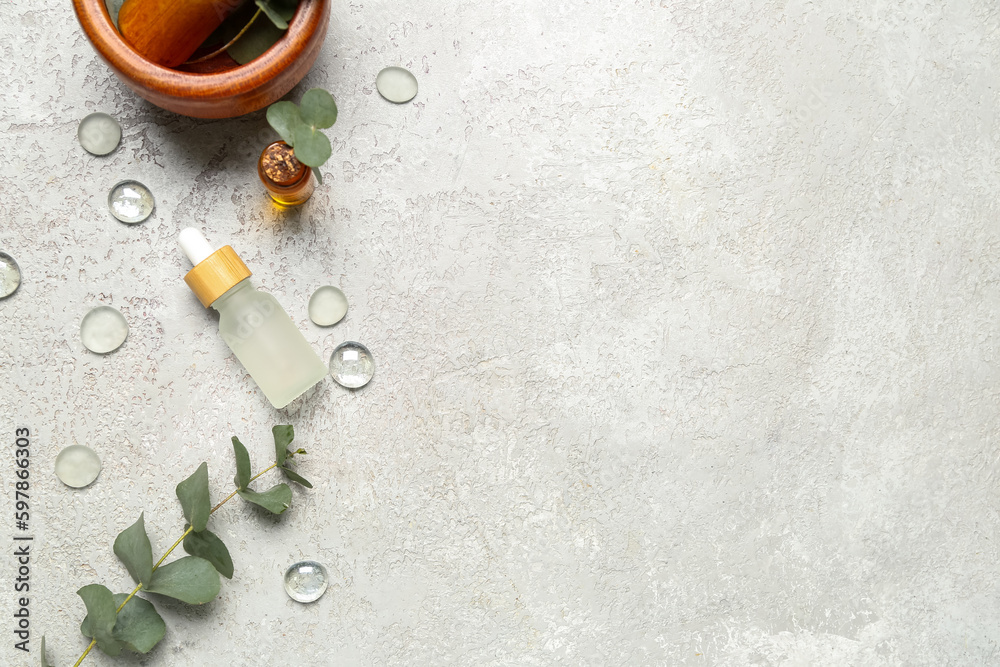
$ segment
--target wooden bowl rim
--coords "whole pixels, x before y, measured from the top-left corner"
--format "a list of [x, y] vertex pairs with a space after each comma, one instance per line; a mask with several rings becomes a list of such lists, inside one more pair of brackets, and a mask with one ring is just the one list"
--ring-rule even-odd
[[262, 55], [249, 63], [224, 72], [210, 73], [198, 73], [184, 72], [161, 66], [146, 60], [125, 42], [113, 24], [104, 0], [72, 0], [83, 29], [100, 55], [117, 71], [140, 86], [176, 97], [227, 98], [240, 93], [249, 92], [265, 84], [285, 70], [309, 48], [309, 37], [321, 27], [326, 0], [301, 0], [284, 36]]

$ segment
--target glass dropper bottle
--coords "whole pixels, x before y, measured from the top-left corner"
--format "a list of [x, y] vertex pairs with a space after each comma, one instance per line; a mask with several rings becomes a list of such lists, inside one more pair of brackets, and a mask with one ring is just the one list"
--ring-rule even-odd
[[327, 368], [274, 297], [255, 288], [250, 281], [251, 273], [230, 245], [214, 250], [199, 230], [187, 227], [180, 234], [179, 241], [183, 251], [194, 266], [184, 279], [204, 307], [211, 307], [220, 313], [219, 330], [224, 340], [275, 408], [282, 408], [326, 377]]

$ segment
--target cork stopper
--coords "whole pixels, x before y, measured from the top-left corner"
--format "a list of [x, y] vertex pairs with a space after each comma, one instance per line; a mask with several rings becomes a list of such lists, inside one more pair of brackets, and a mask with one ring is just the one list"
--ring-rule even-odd
[[261, 155], [259, 167], [260, 172], [278, 186], [285, 187], [293, 185], [303, 178], [307, 167], [296, 159], [292, 148], [285, 143], [279, 141], [268, 146]]
[[208, 308], [214, 302], [238, 283], [252, 275], [250, 271], [235, 252], [232, 247], [227, 245], [217, 250], [196, 265], [185, 275], [184, 280], [195, 294], [204, 307]]

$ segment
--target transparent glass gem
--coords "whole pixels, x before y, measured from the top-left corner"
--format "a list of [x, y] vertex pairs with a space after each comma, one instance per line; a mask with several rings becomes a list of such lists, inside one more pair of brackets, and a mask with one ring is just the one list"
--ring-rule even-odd
[[91, 154], [102, 156], [111, 153], [119, 145], [122, 135], [121, 128], [118, 122], [108, 114], [98, 112], [87, 115], [80, 123], [78, 129], [78, 139], [82, 147]]
[[56, 476], [66, 485], [75, 488], [85, 487], [94, 482], [101, 471], [102, 463], [98, 455], [91, 448], [81, 445], [70, 445], [63, 449], [56, 458], [55, 467]]
[[99, 306], [89, 311], [84, 317], [81, 323], [80, 330], [81, 341], [88, 350], [100, 354], [104, 354], [114, 351], [123, 344], [129, 332], [129, 326], [123, 315], [117, 310], [109, 306]]
[[291, 599], [301, 603], [309, 603], [318, 600], [325, 592], [329, 583], [327, 571], [323, 565], [314, 561], [308, 560], [293, 564], [286, 571], [284, 577], [284, 588]]
[[149, 189], [143, 184], [133, 180], [126, 180], [115, 185], [110, 192], [108, 198], [108, 205], [111, 212], [119, 221], [130, 224], [134, 224], [142, 222], [148, 218], [154, 210], [155, 204], [153, 196]]
[[330, 373], [334, 380], [346, 388], [359, 388], [365, 385], [372, 379], [375, 368], [374, 360], [369, 350], [362, 344], [352, 341], [347, 341], [336, 347], [331, 356], [329, 364]]
[[392, 66], [382, 69], [376, 77], [376, 87], [379, 93], [388, 101], [399, 104], [405, 103], [413, 99], [418, 91], [418, 85], [415, 76], [407, 70], [401, 67]]
[[334, 286], [327, 285], [317, 289], [310, 298], [308, 309], [310, 319], [319, 326], [330, 326], [340, 321], [347, 314], [348, 306], [346, 297], [340, 289]]
[[0, 299], [6, 298], [15, 292], [21, 283], [21, 276], [20, 269], [16, 261], [12, 256], [5, 252], [0, 251]]

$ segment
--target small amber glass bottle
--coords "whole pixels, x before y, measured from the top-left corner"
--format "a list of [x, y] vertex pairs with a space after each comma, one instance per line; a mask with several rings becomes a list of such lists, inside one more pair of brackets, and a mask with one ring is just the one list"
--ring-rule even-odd
[[260, 157], [258, 164], [258, 171], [260, 178], [274, 201], [284, 206], [297, 206], [309, 199], [315, 188], [311, 169], [294, 158], [293, 148], [283, 141], [276, 141], [265, 148]]

